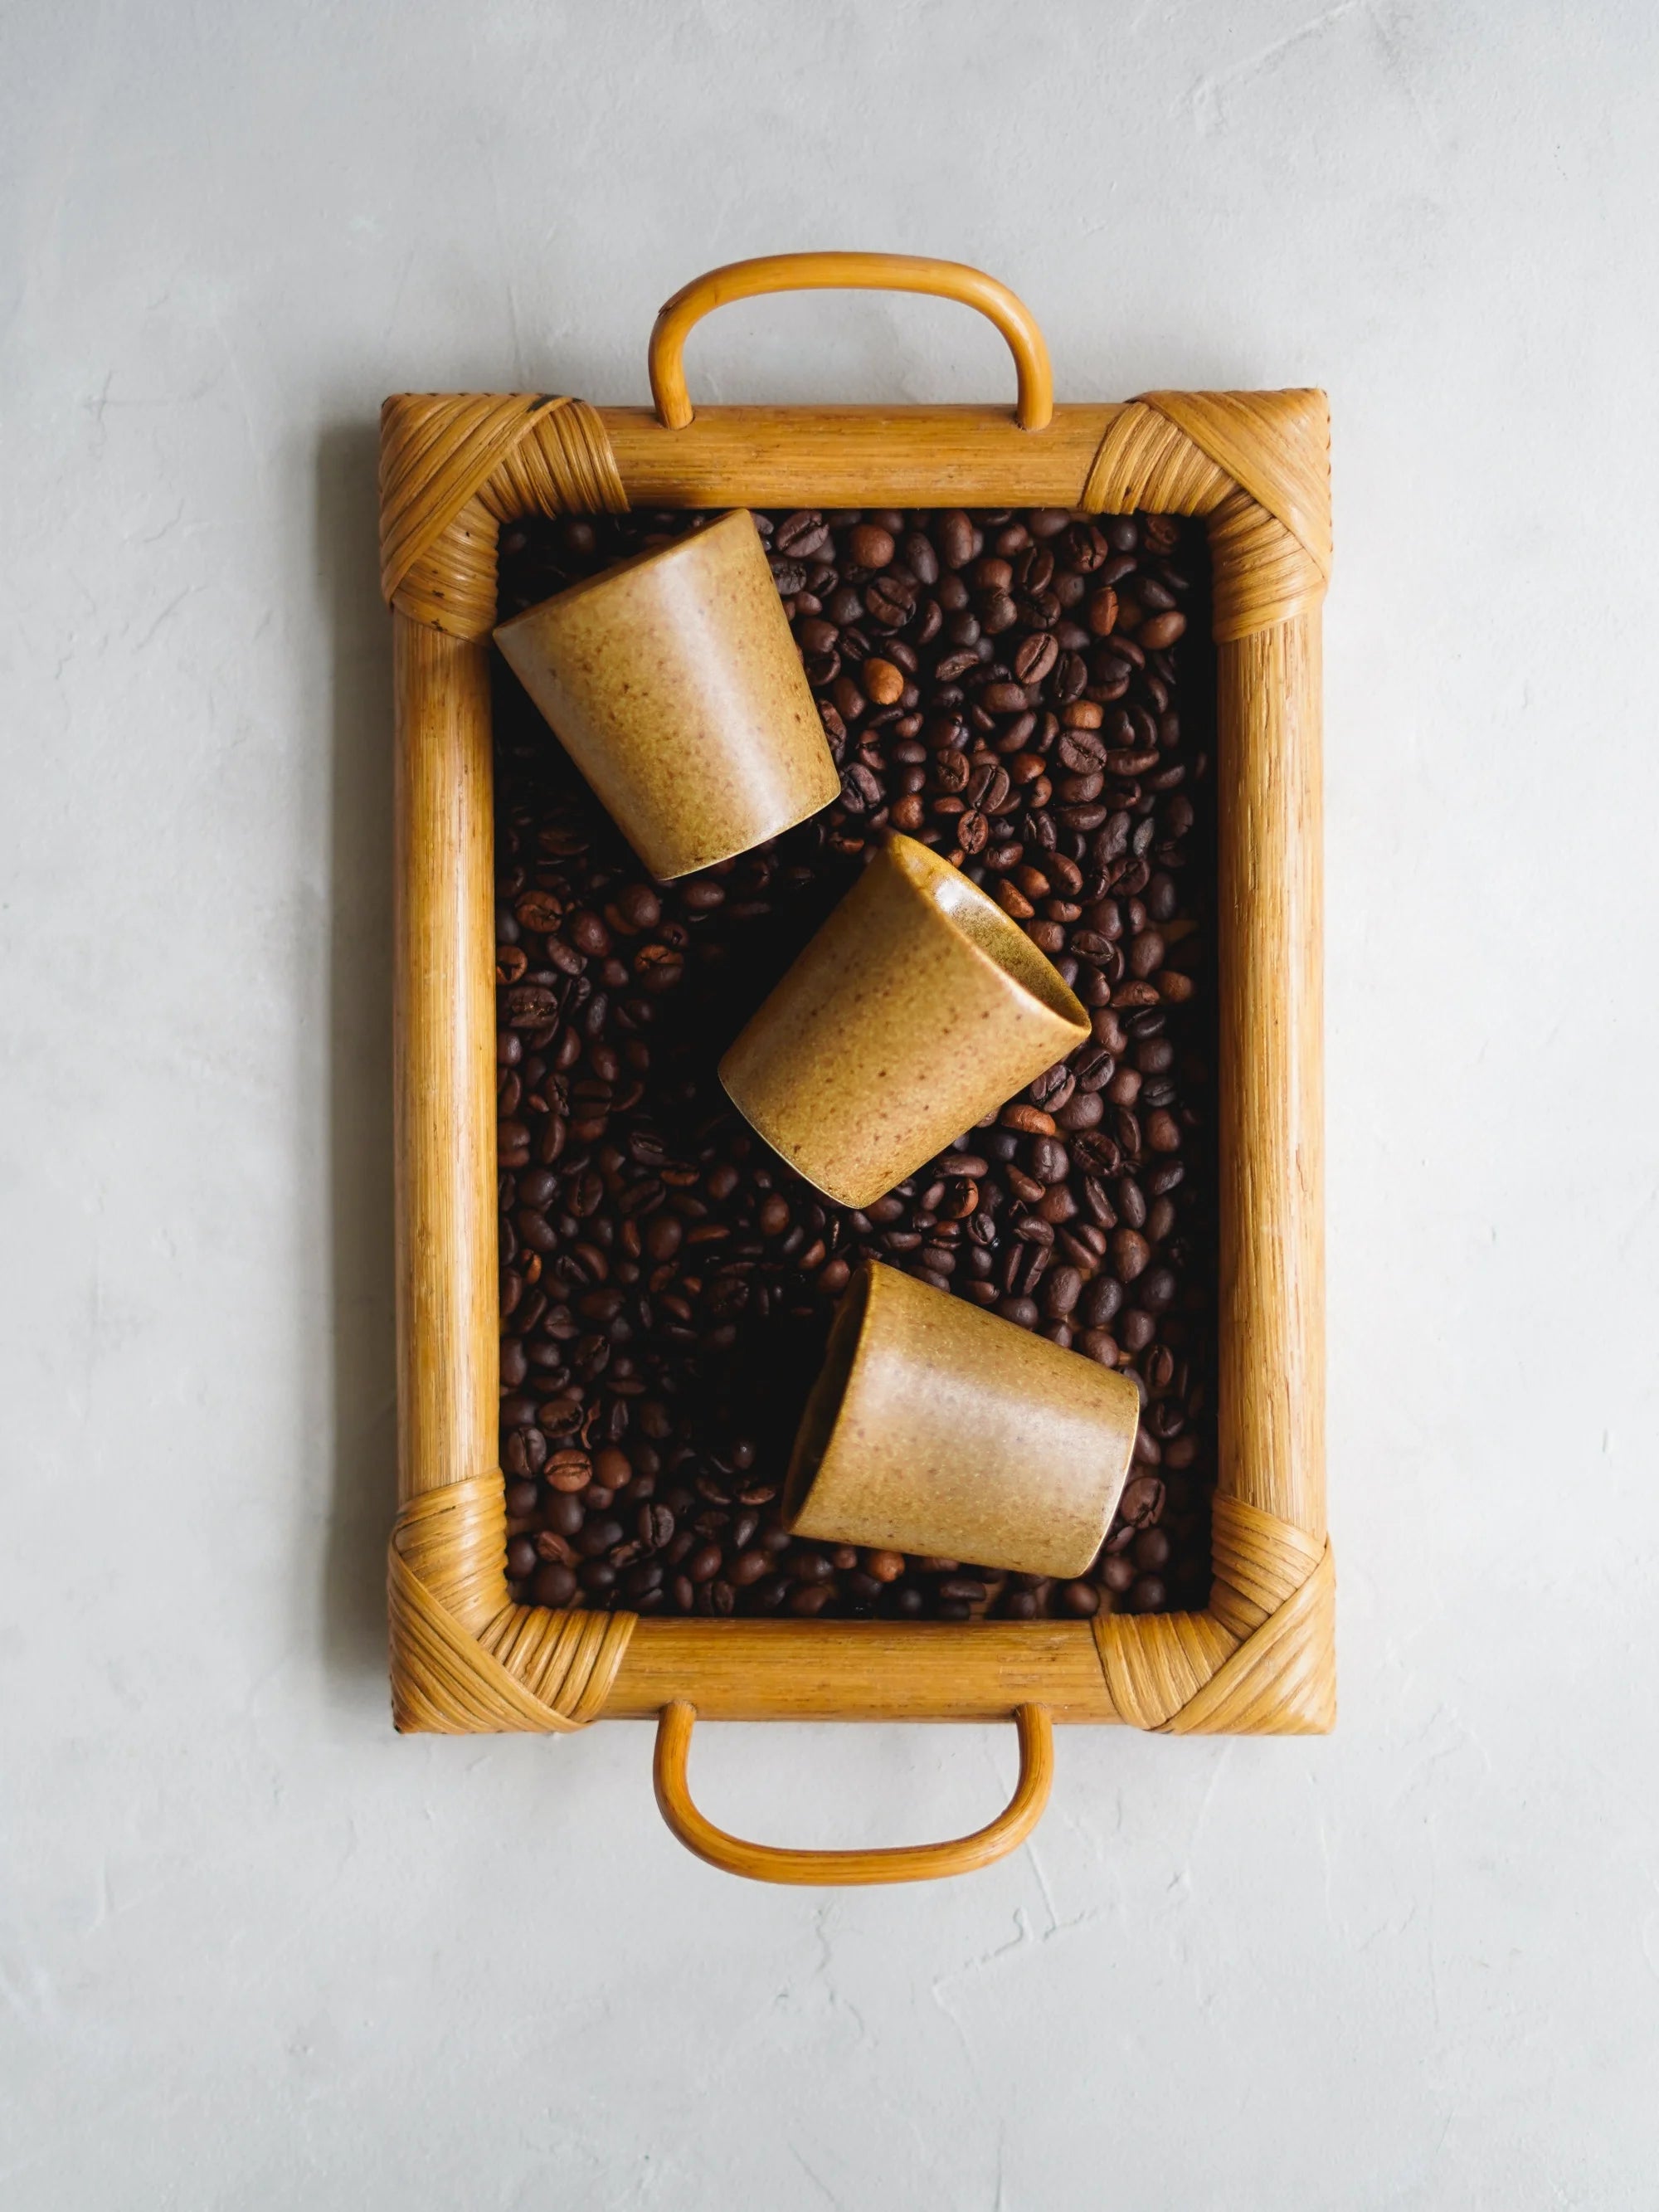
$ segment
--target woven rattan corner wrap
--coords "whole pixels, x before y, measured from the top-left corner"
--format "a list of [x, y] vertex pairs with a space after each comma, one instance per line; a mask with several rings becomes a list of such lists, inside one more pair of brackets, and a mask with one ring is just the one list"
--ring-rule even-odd
[[[386, 402], [382, 427], [382, 582], [399, 625], [400, 681], [442, 740], [487, 717], [486, 641], [494, 620], [498, 526], [526, 514], [625, 512], [630, 501], [656, 505], [1036, 504], [1202, 514], [1209, 529], [1224, 717], [1273, 726], [1284, 699], [1317, 702], [1318, 607], [1330, 567], [1327, 415], [1320, 393], [1152, 394], [1123, 406], [1059, 409], [1048, 430], [1025, 436], [994, 410], [707, 410], [685, 431], [665, 433], [650, 415], [536, 395], [404, 396]], [[544, 1612], [511, 1604], [504, 1581], [504, 1495], [478, 1373], [494, 1351], [483, 1303], [477, 1180], [472, 1191], [422, 1214], [418, 1192], [400, 1200], [406, 1241], [438, 1255], [465, 1218], [469, 1285], [410, 1286], [420, 1261], [400, 1261], [404, 1369], [403, 1498], [389, 1560], [394, 1711], [399, 1728], [456, 1732], [571, 1729], [609, 1710], [641, 1712], [678, 1692], [664, 1678], [676, 1626], [649, 1622], [632, 1648], [664, 1653], [658, 1672], [642, 1658], [635, 1693], [623, 1694], [635, 1615]], [[1251, 1335], [1249, 1352], [1223, 1361], [1224, 1408], [1233, 1395], [1214, 1516], [1214, 1587], [1207, 1612], [951, 1632], [950, 1652], [1029, 1650], [1053, 1659], [1056, 1717], [1121, 1720], [1170, 1732], [1319, 1732], [1334, 1722], [1334, 1574], [1324, 1531], [1320, 1381]], [[1291, 1355], [1319, 1341], [1317, 1079], [1311, 1094], [1253, 1103], [1301, 1184], [1310, 1248], [1276, 1255], [1245, 1222], [1224, 1237], [1224, 1287], [1269, 1340], [1282, 1315]], [[948, 1689], [915, 1704], [878, 1677], [939, 1650], [940, 1630], [700, 1623], [727, 1652], [840, 1655], [848, 1711], [953, 1711]], [[471, 926], [459, 902], [434, 916], [413, 958], [460, 961], [462, 1046], [426, 1045], [466, 1138], [488, 1146], [475, 1048], [488, 982], [453, 940]], [[1226, 789], [1226, 802], [1305, 812], [1313, 825], [1306, 912], [1283, 915], [1237, 959], [1269, 969], [1317, 911], [1316, 761], [1290, 763], [1306, 787], [1281, 791], [1276, 769], [1238, 798]], [[1276, 1018], [1271, 974], [1235, 990], [1233, 1054]], [[475, 812], [487, 797], [488, 745], [451, 778]], [[775, 1684], [732, 1710], [796, 1711]], [[447, 836], [445, 789], [414, 799]], [[1317, 941], [1300, 987], [1316, 1021]], [[1251, 1070], [1233, 1066], [1235, 1088], [1250, 1089]], [[994, 1710], [976, 1690], [962, 1711]], [[454, 644], [421, 648], [420, 631]]]
[[571, 1730], [597, 1717], [614, 1681], [635, 1620], [635, 1615], [553, 1612], [511, 1604], [502, 1573], [503, 1481], [498, 1473], [422, 1494], [399, 1513], [389, 1563], [394, 1716], [398, 1728], [449, 1733]]
[[487, 638], [495, 621], [497, 528], [501, 522], [533, 513], [626, 511], [628, 504], [605, 431], [592, 410], [579, 400], [520, 394], [501, 396], [409, 396], [388, 401], [383, 411], [380, 476], [382, 591], [388, 601], [409, 617], [456, 637]]
[[1214, 1500], [1212, 1543], [1215, 1580], [1207, 1612], [1146, 1616], [1108, 1615], [1095, 1620], [1094, 1635], [1114, 1707], [1120, 1717], [1139, 1727], [1176, 1733], [1322, 1733], [1334, 1724], [1334, 1572], [1328, 1540], [1316, 1545], [1299, 1529], [1224, 1492]]

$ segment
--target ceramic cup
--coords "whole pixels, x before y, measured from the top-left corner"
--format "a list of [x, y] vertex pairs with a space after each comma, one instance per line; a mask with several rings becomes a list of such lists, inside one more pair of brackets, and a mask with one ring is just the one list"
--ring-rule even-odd
[[506, 659], [647, 866], [661, 880], [681, 876], [751, 848], [819, 811], [836, 797], [841, 784], [763, 546], [748, 513], [737, 509], [689, 536], [579, 584], [499, 626], [494, 635]]
[[1088, 1037], [1088, 1015], [1056, 970], [1010, 918], [969, 879], [917, 841], [890, 832], [863, 873], [723, 1057], [719, 1075], [735, 1103], [769, 1144], [816, 1187], [842, 1204], [863, 1207], [883, 1194]]
[[1139, 1393], [1127, 1377], [969, 1303], [884, 1266], [868, 1262], [852, 1279], [836, 1315], [823, 1366], [811, 1394], [795, 1442], [784, 1494], [784, 1526], [803, 1536], [1071, 1579], [1087, 1571], [1106, 1535], [1130, 1466], [1139, 1419]]

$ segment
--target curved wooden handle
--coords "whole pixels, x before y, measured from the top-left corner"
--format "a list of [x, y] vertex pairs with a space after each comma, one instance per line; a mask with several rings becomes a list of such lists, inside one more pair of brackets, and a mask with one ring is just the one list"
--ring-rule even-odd
[[989, 1825], [967, 1836], [940, 1843], [892, 1848], [843, 1850], [788, 1849], [748, 1842], [716, 1827], [695, 1806], [690, 1794], [686, 1766], [696, 1709], [688, 1702], [676, 1699], [660, 1711], [653, 1760], [653, 1780], [657, 1803], [670, 1830], [696, 1855], [724, 1871], [748, 1878], [796, 1886], [858, 1886], [939, 1879], [988, 1866], [1016, 1848], [1031, 1833], [1047, 1803], [1053, 1776], [1052, 1728], [1047, 1708], [1024, 1704], [1015, 1710], [1021, 1765], [1014, 1794], [1004, 1811]]
[[684, 340], [693, 325], [711, 310], [737, 299], [789, 290], [826, 289], [891, 289], [949, 298], [977, 309], [996, 325], [1013, 353], [1018, 375], [1017, 422], [1023, 430], [1039, 431], [1048, 426], [1053, 412], [1053, 374], [1042, 332], [1024, 304], [1004, 285], [971, 266], [927, 258], [876, 253], [823, 252], [760, 257], [721, 266], [692, 281], [674, 295], [659, 311], [649, 342], [650, 383], [659, 420], [669, 429], [683, 429], [694, 420], [682, 365]]

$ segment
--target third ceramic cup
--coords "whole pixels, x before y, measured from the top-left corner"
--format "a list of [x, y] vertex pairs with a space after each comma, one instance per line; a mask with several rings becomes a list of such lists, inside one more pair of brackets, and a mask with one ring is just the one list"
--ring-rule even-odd
[[494, 634], [503, 654], [646, 866], [660, 879], [676, 878], [750, 849], [830, 804], [841, 784], [764, 551], [748, 512], [737, 509], [707, 526], [574, 586], [500, 626]]
[[836, 1313], [823, 1369], [808, 1401], [794, 1446], [783, 1500], [787, 1528], [822, 1541], [859, 1545], [1068, 1579], [1085, 1574], [1104, 1540], [1131, 1462], [1139, 1420], [1139, 1392], [1127, 1378], [961, 1299], [879, 1264], [867, 1263], [853, 1279]]
[[724, 1056], [719, 1072], [729, 1096], [770, 1146], [813, 1185], [842, 1205], [860, 1207], [873, 1202], [1088, 1037], [1088, 1015], [1060, 975], [1012, 920], [970, 880], [921, 843], [890, 831], [862, 874]]

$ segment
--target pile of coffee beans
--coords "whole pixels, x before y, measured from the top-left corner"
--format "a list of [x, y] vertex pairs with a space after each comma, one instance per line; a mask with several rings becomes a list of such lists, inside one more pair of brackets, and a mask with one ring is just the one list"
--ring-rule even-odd
[[[513, 1585], [527, 1601], [674, 1614], [1029, 1620], [1206, 1603], [1214, 1445], [1213, 842], [1207, 745], [1213, 717], [1202, 538], [1174, 517], [869, 510], [755, 515], [842, 778], [840, 799], [809, 823], [735, 860], [665, 885], [650, 879], [502, 664], [496, 668], [501, 1437]], [[1027, 931], [1091, 1010], [1091, 1041], [866, 1210], [840, 1208], [807, 1186], [747, 1127], [717, 1082], [719, 1056], [891, 825], [945, 853]], [[787, 1452], [842, 1289], [869, 1255], [1131, 1376], [1145, 1402], [1137, 1458], [1114, 1528], [1088, 1576], [1065, 1584], [962, 1562], [792, 1540], [779, 1524]], [[678, 512], [527, 523], [502, 534], [503, 617], [710, 518]]]

